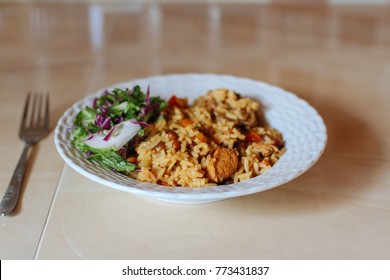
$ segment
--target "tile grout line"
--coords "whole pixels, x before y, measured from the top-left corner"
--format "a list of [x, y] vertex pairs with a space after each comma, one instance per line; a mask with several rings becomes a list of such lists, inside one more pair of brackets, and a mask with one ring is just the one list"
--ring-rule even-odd
[[33, 260], [37, 260], [43, 241], [43, 239], [46, 233], [49, 221], [53, 211], [55, 202], [57, 198], [59, 192], [59, 188], [63, 180], [64, 172], [66, 165], [65, 163], [62, 169], [61, 174], [58, 181], [55, 192], [53, 196], [52, 200], [50, 204], [49, 210], [45, 220], [43, 228], [40, 235], [38, 243], [36, 249], [34, 253]]

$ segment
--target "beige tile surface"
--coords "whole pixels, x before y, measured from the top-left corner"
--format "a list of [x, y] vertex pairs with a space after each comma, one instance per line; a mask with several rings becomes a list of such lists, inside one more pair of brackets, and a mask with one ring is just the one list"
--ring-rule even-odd
[[29, 90], [41, 90], [51, 92], [52, 127], [66, 109], [86, 94], [116, 83], [136, 78], [165, 73], [208, 72], [243, 76], [275, 84], [294, 92], [315, 107], [323, 117], [328, 129], [328, 146], [321, 160], [303, 176], [278, 188], [259, 194], [210, 204], [188, 206], [165, 203], [112, 190], [86, 179], [65, 165], [57, 153], [53, 141], [53, 132], [33, 150], [20, 204], [13, 216], [0, 218], [0, 259], [7, 259], [175, 259], [230, 258], [319, 259], [374, 259], [390, 257], [389, 161], [390, 59], [390, 35], [389, 6], [351, 6], [251, 4], [182, 4], [124, 3], [94, 4], [11, 4], [0, 4], [0, 126], [1, 130], [0, 193], [4, 192], [23, 147], [17, 135], [24, 97]]
[[372, 203], [368, 200], [340, 194], [334, 191], [330, 195], [325, 189], [312, 191], [302, 190], [301, 185], [309, 186], [316, 176], [316, 170], [285, 186], [254, 195], [201, 205], [180, 205], [167, 203], [113, 190], [88, 180], [66, 167], [63, 173], [59, 191], [45, 236], [38, 254], [38, 259], [284, 259], [389, 259], [388, 246], [383, 242], [387, 237], [390, 225], [387, 218], [389, 210], [385, 203], [379, 205]]

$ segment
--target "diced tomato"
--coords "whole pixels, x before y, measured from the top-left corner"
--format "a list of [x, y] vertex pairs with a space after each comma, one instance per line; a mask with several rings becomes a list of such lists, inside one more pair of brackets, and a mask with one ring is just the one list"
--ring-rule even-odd
[[197, 136], [197, 137], [199, 140], [199, 141], [203, 142], [207, 142], [207, 140], [206, 136], [202, 133], [198, 133]]
[[245, 140], [248, 142], [260, 142], [258, 141], [262, 140], [261, 136], [260, 136], [256, 133], [252, 131], [250, 132], [246, 135]]
[[184, 127], [188, 126], [189, 125], [193, 124], [193, 121], [189, 119], [184, 119], [181, 121], [181, 125]]
[[186, 108], [188, 107], [188, 99], [186, 98], [178, 98], [177, 96], [173, 95], [168, 101], [168, 105], [173, 107]]
[[127, 161], [129, 161], [131, 163], [136, 164], [137, 162], [137, 158], [132, 156], [128, 158], [127, 157]]

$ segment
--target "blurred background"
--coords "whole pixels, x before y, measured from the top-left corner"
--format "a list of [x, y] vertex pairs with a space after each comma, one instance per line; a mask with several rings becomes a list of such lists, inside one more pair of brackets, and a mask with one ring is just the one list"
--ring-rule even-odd
[[[267, 0], [237, 1], [229, 0], [199, 1], [159, 0], [151, 1], [112, 0], [102, 1], [84, 0], [0, 1], [0, 102], [19, 102], [5, 107], [1, 110], [11, 110], [12, 106], [23, 102], [24, 93], [31, 89], [43, 89], [57, 94], [53, 104], [57, 119], [74, 101], [91, 92], [127, 80], [153, 75], [190, 72], [219, 73], [243, 76], [265, 81], [285, 88], [308, 100], [324, 114], [329, 113], [328, 108], [348, 103], [356, 93], [365, 96], [373, 90], [382, 98], [380, 103], [376, 98], [361, 98], [353, 101], [363, 109], [383, 105], [383, 97], [388, 101], [388, 82], [390, 75], [390, 0]], [[20, 97], [7, 101], [7, 96], [22, 93]]]

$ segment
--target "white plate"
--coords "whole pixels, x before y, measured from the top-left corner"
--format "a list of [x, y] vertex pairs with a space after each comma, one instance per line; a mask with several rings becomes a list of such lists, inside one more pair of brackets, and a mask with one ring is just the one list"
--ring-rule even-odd
[[225, 88], [234, 90], [245, 96], [254, 98], [263, 104], [265, 117], [270, 125], [282, 132], [285, 142], [287, 151], [271, 169], [256, 177], [236, 184], [201, 188], [169, 187], [137, 181], [126, 176], [104, 168], [93, 162], [87, 160], [84, 155], [73, 147], [70, 137], [70, 128], [77, 113], [87, 105], [91, 106], [92, 100], [103, 92], [103, 90], [91, 95], [76, 103], [60, 118], [55, 131], [55, 144], [59, 153], [66, 163], [78, 172], [92, 180], [109, 187], [126, 192], [142, 195], [169, 202], [188, 204], [206, 203], [260, 192], [280, 185], [290, 181], [308, 170], [319, 158], [323, 152], [326, 145], [327, 137], [326, 128], [322, 119], [314, 108], [306, 102], [295, 95], [280, 88], [261, 82], [239, 77], [209, 74], [173, 74], [175, 75], [157, 76], [125, 82], [108, 88], [109, 90], [116, 87], [123, 88], [131, 88], [136, 85], [140, 85], [143, 91], [150, 85], [151, 95], [158, 95], [165, 99], [174, 94], [181, 97], [187, 96], [190, 102], [210, 89]]

